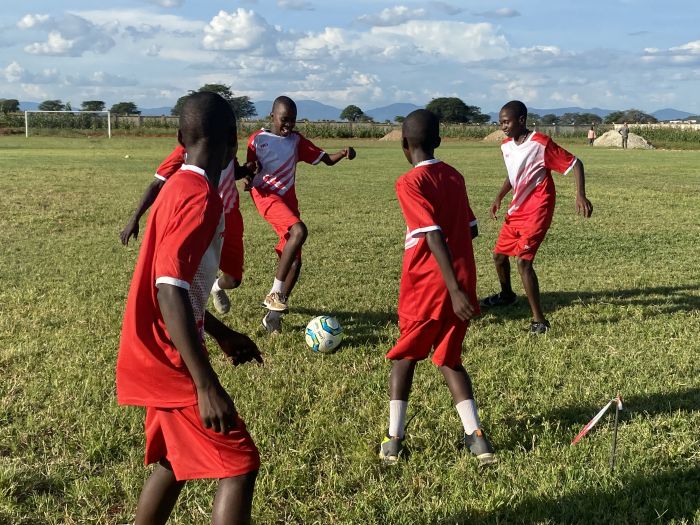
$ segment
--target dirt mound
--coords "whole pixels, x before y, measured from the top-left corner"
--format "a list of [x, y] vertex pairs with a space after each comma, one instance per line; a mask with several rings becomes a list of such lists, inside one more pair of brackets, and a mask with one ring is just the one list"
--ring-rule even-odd
[[400, 141], [401, 139], [401, 131], [402, 130], [398, 129], [397, 130], [393, 130], [378, 140], [383, 141]]
[[[603, 147], [615, 147], [622, 148], [622, 138], [620, 134], [617, 130], [610, 130], [594, 140], [594, 146]], [[629, 133], [627, 147], [630, 149], [654, 149], [654, 146], [652, 145], [642, 137], [633, 133]]]
[[491, 133], [484, 138], [483, 141], [488, 142], [501, 142], [506, 138], [506, 134], [501, 130], [500, 129]]

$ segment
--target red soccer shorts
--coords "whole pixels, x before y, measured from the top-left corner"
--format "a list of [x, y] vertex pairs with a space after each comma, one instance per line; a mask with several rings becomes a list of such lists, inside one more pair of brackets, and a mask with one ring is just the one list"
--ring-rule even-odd
[[493, 252], [509, 256], [513, 256], [532, 261], [539, 247], [543, 241], [551, 224], [554, 208], [553, 206], [544, 208], [539, 216], [522, 218], [507, 215], [495, 245]]
[[435, 349], [432, 358], [433, 363], [438, 366], [447, 366], [452, 368], [461, 364], [462, 344], [468, 328], [468, 322], [461, 321], [455, 316], [451, 316], [447, 319], [414, 321], [399, 317], [400, 336], [394, 347], [387, 353], [386, 357], [393, 360], [406, 359], [418, 361], [427, 358], [433, 348]]
[[[262, 194], [255, 187], [251, 191], [251, 195], [259, 213], [273, 228], [279, 237], [279, 241], [275, 247], [276, 252], [280, 257], [289, 237], [289, 229], [294, 225], [301, 222], [296, 195], [293, 188], [283, 196], [271, 193]], [[301, 256], [301, 249], [295, 254], [298, 260]]]
[[259, 469], [260, 463], [259, 453], [241, 418], [237, 417], [236, 427], [226, 435], [220, 434], [204, 427], [201, 422], [197, 405], [181, 408], [166, 408], [146, 407], [145, 431], [146, 441], [145, 465], [155, 463], [164, 458], [169, 462], [178, 481], [193, 479], [209, 478], [216, 479], [239, 476]]
[[221, 271], [231, 276], [238, 281], [242, 281], [244, 264], [244, 254], [243, 233], [244, 229], [242, 216], [239, 208], [237, 207], [225, 213], [225, 227], [224, 240], [221, 254], [220, 267]]

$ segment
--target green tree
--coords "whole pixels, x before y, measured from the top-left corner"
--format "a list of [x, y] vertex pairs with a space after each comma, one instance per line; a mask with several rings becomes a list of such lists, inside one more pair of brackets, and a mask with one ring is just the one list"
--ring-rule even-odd
[[65, 110], [65, 106], [60, 99], [55, 99], [53, 100], [48, 100], [44, 101], [39, 104], [38, 109], [42, 111], [61, 111]]
[[559, 117], [558, 117], [554, 114], [549, 113], [551, 114], [546, 114], [542, 116], [541, 120], [541, 124], [544, 125], [555, 125], [559, 123]]
[[396, 117], [395, 115], [394, 121], [398, 123], [403, 123], [405, 119], [405, 116], [397, 115]]
[[141, 113], [134, 102], [120, 102], [112, 105], [109, 111], [116, 114], [125, 115], [140, 115]]
[[0, 99], [0, 112], [4, 113], [19, 112], [19, 101], [16, 99]]
[[606, 116], [604, 121], [609, 124], [626, 122], [631, 123], [655, 123], [659, 121], [656, 118], [637, 109], [630, 109], [623, 111], [616, 111], [611, 113]]
[[187, 94], [179, 98], [174, 106], [171, 110], [171, 114], [175, 116], [179, 116], [185, 100], [188, 96], [198, 92], [213, 92], [218, 94], [230, 104], [235, 114], [238, 119], [243, 119], [255, 116], [257, 112], [253, 103], [248, 96], [235, 97], [230, 87], [223, 84], [206, 84], [195, 91], [191, 90]]
[[535, 113], [528, 113], [527, 121], [528, 125], [534, 126], [541, 123], [542, 118], [539, 114]]
[[349, 105], [343, 109], [340, 115], [340, 119], [347, 120], [353, 122], [360, 120], [362, 120], [365, 115], [362, 109], [355, 105]]
[[83, 101], [81, 104], [81, 111], [104, 111], [106, 106], [104, 101], [94, 100], [90, 100], [88, 101]]
[[437, 115], [442, 122], [457, 123], [484, 123], [489, 121], [491, 117], [482, 114], [479, 107], [467, 105], [460, 99], [456, 97], [442, 97], [431, 100], [425, 108]]

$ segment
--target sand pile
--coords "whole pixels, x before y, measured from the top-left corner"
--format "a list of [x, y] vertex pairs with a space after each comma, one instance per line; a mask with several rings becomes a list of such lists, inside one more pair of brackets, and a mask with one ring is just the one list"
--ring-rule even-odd
[[378, 140], [383, 141], [400, 141], [401, 139], [401, 130], [399, 129], [395, 129], [397, 130], [393, 130]]
[[506, 135], [503, 131], [499, 129], [491, 133], [484, 138], [483, 141], [488, 142], [501, 142], [506, 139]]
[[[594, 140], [594, 146], [605, 147], [615, 147], [622, 148], [622, 138], [620, 134], [617, 130], [610, 130]], [[633, 133], [629, 133], [627, 147], [630, 149], [654, 149], [654, 146], [652, 145], [642, 137]]]

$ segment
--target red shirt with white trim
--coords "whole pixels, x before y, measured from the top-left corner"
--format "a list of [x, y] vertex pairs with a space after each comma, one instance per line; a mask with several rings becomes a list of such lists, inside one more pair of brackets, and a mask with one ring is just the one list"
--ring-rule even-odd
[[[224, 214], [239, 207], [239, 193], [236, 184], [235, 175], [235, 171], [239, 166], [236, 158], [221, 172], [219, 182], [219, 193], [224, 205]], [[186, 161], [187, 154], [185, 149], [182, 145], [178, 145], [160, 165], [156, 171], [155, 177], [166, 182], [174, 173], [176, 173]]]
[[470, 207], [464, 178], [456, 169], [441, 161], [433, 159], [418, 164], [411, 170], [399, 178], [396, 183], [396, 192], [407, 226], [399, 298], [398, 312], [400, 317], [412, 320], [442, 319], [454, 315], [448, 291], [439, 266], [425, 239], [425, 233], [435, 230], [441, 231], [449, 248], [457, 281], [478, 311], [476, 292], [476, 270], [471, 237], [471, 226], [476, 225], [477, 221]]
[[577, 159], [570, 153], [556, 144], [549, 136], [536, 132], [532, 132], [521, 145], [517, 145], [511, 137], [503, 141], [501, 147], [511, 186], [513, 198], [507, 212], [509, 216], [526, 217], [553, 206], [555, 195], [554, 183], [551, 174], [552, 170], [565, 174], [569, 173]]
[[255, 177], [252, 184], [262, 195], [271, 194], [282, 196], [294, 188], [297, 162], [304, 162], [315, 165], [319, 163], [325, 152], [295, 130], [285, 137], [277, 135], [266, 129], [261, 129], [253, 134], [249, 139], [247, 151], [247, 161], [251, 162], [257, 159], [261, 165], [261, 170]]
[[117, 363], [117, 397], [120, 404], [162, 407], [182, 407], [197, 404], [196, 390], [191, 376], [167, 331], [157, 299], [157, 284], [163, 283], [187, 289], [201, 338], [202, 350], [205, 354], [203, 324], [206, 302], [217, 273], [223, 239], [224, 222], [221, 198], [212, 188], [203, 169], [185, 163], [162, 189], [150, 212], [126, 304]]

